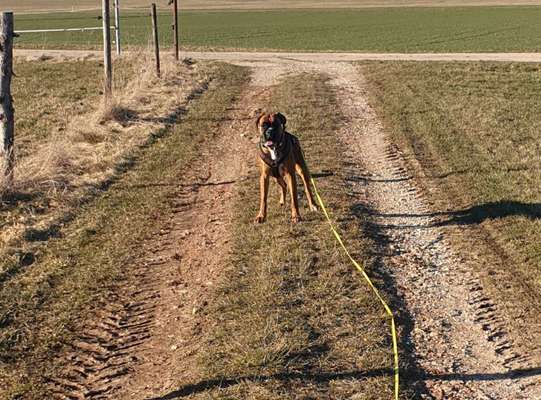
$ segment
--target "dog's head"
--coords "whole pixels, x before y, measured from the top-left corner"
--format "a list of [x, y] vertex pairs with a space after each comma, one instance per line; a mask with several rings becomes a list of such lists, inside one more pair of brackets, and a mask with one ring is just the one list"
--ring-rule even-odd
[[280, 113], [263, 113], [256, 119], [256, 126], [260, 134], [260, 140], [262, 147], [268, 149], [273, 160], [277, 160], [276, 148], [282, 141], [284, 135], [286, 122], [286, 117]]

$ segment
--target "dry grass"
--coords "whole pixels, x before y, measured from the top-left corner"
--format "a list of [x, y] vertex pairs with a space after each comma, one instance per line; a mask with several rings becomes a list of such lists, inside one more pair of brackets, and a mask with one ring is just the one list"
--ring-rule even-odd
[[[115, 66], [116, 76], [113, 101], [104, 106], [95, 81], [91, 85], [94, 89], [87, 98], [82, 90], [73, 95], [73, 91], [64, 90], [63, 85], [74, 87], [73, 81], [83, 80], [75, 84], [78, 88], [88, 81], [76, 71], [92, 71], [91, 77], [99, 73], [99, 64], [85, 62], [24, 64], [25, 75], [36, 71], [47, 86], [48, 77], [53, 76], [60, 94], [44, 101], [39, 100], [47, 96], [47, 91], [30, 98], [38, 101], [27, 101], [23, 94], [32, 91], [19, 87], [15, 92], [15, 102], [19, 100], [18, 94], [22, 95], [17, 111], [26, 125], [21, 124], [21, 142], [16, 148], [18, 156], [14, 181], [9, 187], [3, 186], [0, 207], [2, 230], [0, 237], [0, 254], [5, 255], [0, 265], [0, 276], [19, 266], [18, 252], [32, 251], [24, 238], [34, 231], [46, 232], [59, 223], [71, 209], [123, 171], [130, 160], [130, 151], [144, 144], [158, 132], [176, 120], [194, 94], [205, 89], [208, 79], [198, 67], [175, 63], [172, 59], [164, 58], [161, 79], [156, 78], [149, 55], [143, 52], [121, 60]], [[28, 82], [34, 86], [36, 82], [34, 78]]]
[[[198, 84], [194, 73], [166, 58], [162, 79], [157, 79], [152, 68], [153, 63], [148, 53], [130, 55], [130, 59], [124, 59], [116, 65], [116, 70], [123, 72], [116, 78], [114, 96], [111, 101], [104, 102], [102, 97], [94, 94], [90, 99], [95, 104], [77, 115], [70, 115], [73, 104], [66, 104], [63, 99], [57, 99], [61, 104], [49, 111], [50, 118], [57, 118], [56, 113], [65, 113], [66, 124], [59, 129], [55, 129], [46, 136], [46, 141], [38, 141], [37, 145], [28, 143], [22, 151], [24, 155], [19, 161], [15, 171], [16, 178], [13, 189], [17, 191], [23, 191], [36, 189], [45, 191], [57, 188], [64, 190], [70, 187], [79, 187], [100, 182], [110, 171], [116, 159], [129, 148], [139, 143], [148, 136], [148, 128], [153, 129], [167, 122], [167, 113], [175, 113], [175, 108], [182, 104]], [[22, 109], [17, 112], [24, 115], [26, 110]], [[51, 69], [57, 68], [55, 64], [50, 64]], [[95, 80], [101, 83], [101, 77]]]

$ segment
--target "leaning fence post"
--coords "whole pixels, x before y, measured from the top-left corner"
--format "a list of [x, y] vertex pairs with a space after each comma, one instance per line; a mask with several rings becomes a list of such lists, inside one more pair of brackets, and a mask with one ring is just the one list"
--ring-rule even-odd
[[110, 20], [109, 0], [103, 0], [102, 6], [103, 22], [103, 37], [104, 59], [105, 80], [104, 83], [104, 93], [106, 101], [110, 99], [112, 92], [112, 72], [111, 49]]
[[14, 152], [13, 148], [14, 142], [14, 111], [11, 93], [11, 82], [13, 71], [13, 45], [14, 31], [13, 12], [4, 12], [1, 14], [0, 27], [0, 141], [0, 162], [1, 172], [8, 185], [12, 184], [14, 169]]
[[157, 23], [156, 4], [152, 2], [151, 13], [152, 19], [153, 35], [155, 55], [156, 67], [156, 73], [159, 78], [161, 74], [160, 69], [160, 58], [159, 49], [158, 30]]

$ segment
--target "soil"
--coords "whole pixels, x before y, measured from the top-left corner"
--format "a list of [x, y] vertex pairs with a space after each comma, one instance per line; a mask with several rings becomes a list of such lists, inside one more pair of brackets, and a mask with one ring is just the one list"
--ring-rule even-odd
[[[366, 85], [359, 70], [347, 61], [352, 59], [334, 54], [318, 54], [310, 61], [298, 55], [280, 55], [213, 53], [216, 58], [253, 68], [252, 84], [231, 110], [230, 118], [221, 138], [200, 159], [191, 171], [199, 171], [179, 186], [177, 205], [168, 225], [157, 231], [154, 240], [144, 244], [149, 255], [132, 268], [143, 283], [127, 291], [80, 340], [66, 362], [65, 373], [53, 382], [53, 389], [60, 398], [96, 398], [137, 399], [154, 398], [175, 389], [180, 381], [198, 379], [189, 363], [199, 349], [201, 326], [198, 314], [214, 284], [222, 277], [222, 260], [229, 250], [232, 199], [236, 183], [248, 177], [253, 169], [253, 118], [267, 87], [279, 83], [282, 76], [304, 72], [315, 72], [329, 74], [345, 119], [337, 135], [345, 145], [352, 201], [359, 213], [367, 214], [378, 244], [377, 252], [382, 267], [392, 279], [406, 309], [398, 323], [406, 345], [412, 353], [418, 370], [412, 379], [421, 381], [428, 391], [424, 398], [485, 400], [541, 399], [541, 384], [538, 377], [539, 355], [519, 345], [510, 331], [511, 324], [499, 299], [486, 290], [470, 256], [454, 245], [446, 228], [439, 225], [425, 193], [416, 181], [412, 167], [416, 160], [407, 160], [387, 136], [374, 111], [367, 102]], [[453, 235], [467, 235], [468, 231], [455, 226]], [[208, 58], [212, 55], [197, 53], [189, 57]]]

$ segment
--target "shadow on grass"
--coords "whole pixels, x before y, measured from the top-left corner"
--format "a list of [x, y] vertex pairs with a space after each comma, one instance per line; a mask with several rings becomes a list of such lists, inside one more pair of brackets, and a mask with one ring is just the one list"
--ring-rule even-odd
[[130, 185], [121, 186], [126, 189], [144, 189], [154, 187], [182, 187], [191, 188], [195, 189], [199, 187], [203, 187], [222, 186], [234, 184], [241, 181], [243, 181], [246, 179], [242, 179], [238, 180], [219, 181], [213, 182], [197, 182], [186, 184], [179, 181], [175, 182], [158, 182], [146, 184]]
[[[225, 389], [247, 381], [255, 383], [264, 383], [268, 381], [275, 380], [286, 382], [297, 380], [305, 382], [317, 383], [328, 382], [337, 380], [358, 379], [364, 379], [386, 375], [390, 377], [393, 375], [393, 370], [389, 368], [366, 371], [322, 372], [318, 373], [304, 372], [285, 372], [264, 376], [254, 375], [231, 378], [220, 378], [204, 380], [194, 384], [189, 384], [162, 396], [149, 398], [146, 400], [170, 400], [192, 395], [214, 389]], [[541, 367], [536, 368], [512, 370], [504, 373], [484, 373], [462, 374], [458, 373], [446, 374], [424, 374], [421, 378], [439, 381], [450, 381], [455, 380], [466, 381], [493, 381], [511, 379], [518, 379], [541, 375]]]
[[385, 260], [389, 252], [389, 246], [392, 241], [379, 226], [373, 224], [367, 216], [373, 215], [376, 211], [364, 203], [358, 203], [351, 206], [352, 215], [359, 219], [362, 235], [370, 239], [372, 243], [370, 247], [372, 260], [369, 266], [371, 274], [379, 290], [388, 294], [397, 325], [401, 327], [398, 335], [401, 382], [401, 389], [410, 390], [419, 398], [423, 396], [431, 398], [424, 380], [427, 374], [418, 363], [416, 357], [417, 352], [412, 339], [412, 333], [415, 327], [415, 321], [404, 301], [403, 297], [398, 293], [398, 285], [395, 278], [388, 269]]
[[[444, 179], [455, 176], [466, 175], [486, 175], [494, 172], [494, 168], [471, 168], [465, 169], [452, 170], [444, 173], [431, 175], [430, 178]], [[510, 173], [514, 173], [528, 171], [537, 171], [541, 170], [541, 165], [532, 165], [532, 163], [525, 163], [511, 166], [504, 167], [499, 169], [500, 172]]]
[[16, 207], [21, 204], [36, 200], [44, 194], [40, 192], [35, 192], [31, 193], [29, 192], [25, 192], [11, 191], [13, 192], [0, 193], [0, 211], [8, 210]]
[[312, 373], [308, 372], [284, 372], [268, 375], [255, 375], [243, 376], [232, 378], [219, 378], [206, 380], [193, 384], [186, 385], [163, 396], [149, 398], [146, 400], [168, 400], [191, 395], [217, 388], [224, 389], [238, 384], [247, 381], [255, 383], [264, 383], [268, 381], [275, 380], [286, 382], [297, 380], [322, 383], [340, 379], [362, 379], [387, 375], [391, 376], [393, 372], [392, 369], [375, 369], [377, 370], [365, 371], [331, 372]]
[[433, 218], [437, 220], [424, 224], [395, 224], [377, 225], [384, 228], [426, 228], [455, 225], [470, 225], [479, 224], [487, 220], [493, 220], [516, 216], [520, 216], [532, 220], [541, 219], [541, 203], [526, 203], [517, 201], [505, 200], [494, 202], [490, 202], [474, 206], [461, 210], [426, 213], [381, 213], [365, 209], [360, 206], [355, 206], [356, 212], [366, 212], [373, 216], [391, 218], [407, 218], [417, 219]]

